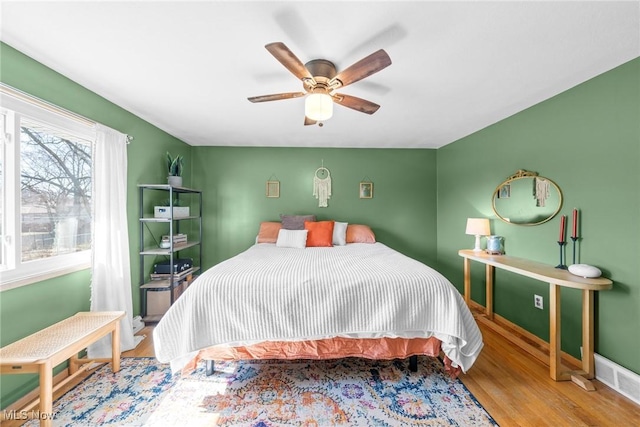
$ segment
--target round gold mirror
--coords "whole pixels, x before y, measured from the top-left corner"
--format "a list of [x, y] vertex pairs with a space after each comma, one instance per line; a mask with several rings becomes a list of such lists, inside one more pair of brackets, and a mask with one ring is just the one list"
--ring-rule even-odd
[[512, 224], [529, 226], [542, 224], [552, 219], [560, 210], [562, 206], [562, 192], [555, 182], [536, 173], [523, 170], [519, 170], [498, 186], [493, 193], [492, 202], [493, 211], [502, 221]]

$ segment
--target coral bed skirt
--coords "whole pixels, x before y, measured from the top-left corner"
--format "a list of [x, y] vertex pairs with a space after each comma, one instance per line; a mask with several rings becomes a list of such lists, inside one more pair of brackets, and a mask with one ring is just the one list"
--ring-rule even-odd
[[[425, 338], [372, 338], [368, 339], [335, 337], [328, 339], [297, 341], [279, 341], [265, 342], [248, 346], [232, 347], [224, 345], [213, 346], [202, 350], [183, 368], [183, 374], [194, 370], [199, 360], [216, 360], [220, 361], [237, 360], [278, 359], [292, 360], [299, 359], [334, 359], [350, 357], [358, 357], [377, 360], [403, 359], [417, 355], [425, 355], [437, 358], [441, 352], [441, 341], [435, 337]], [[453, 367], [448, 357], [444, 356], [443, 360], [446, 372], [452, 377], [457, 377], [461, 371], [461, 367]]]

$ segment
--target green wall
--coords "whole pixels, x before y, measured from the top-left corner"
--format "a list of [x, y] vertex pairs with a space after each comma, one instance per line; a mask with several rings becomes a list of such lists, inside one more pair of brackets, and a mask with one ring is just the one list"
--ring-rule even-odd
[[[473, 247], [473, 237], [464, 235], [466, 217], [492, 217], [492, 233], [505, 237], [506, 254], [555, 265], [559, 262], [558, 234], [560, 217], [538, 226], [530, 227], [507, 224], [497, 219], [491, 208], [491, 196], [496, 187], [519, 168], [534, 171], [555, 181], [564, 193], [564, 203], [561, 213], [569, 216], [569, 225], [573, 207], [581, 209], [581, 219], [578, 262], [597, 266], [615, 283], [612, 290], [598, 293], [596, 297], [596, 352], [640, 374], [640, 265], [638, 261], [640, 234], [640, 59], [636, 59], [509, 118], [444, 147], [437, 151], [438, 185], [438, 267], [462, 291], [462, 259], [456, 254], [459, 249]], [[548, 285], [497, 270], [494, 305], [497, 313], [545, 339], [549, 335]], [[579, 356], [581, 319], [580, 291], [562, 289], [562, 349], [575, 356]], [[484, 266], [473, 263], [472, 298], [484, 305]], [[544, 295], [546, 304], [544, 312], [533, 308], [533, 294]]]
[[[164, 154], [168, 149], [174, 154], [180, 153], [186, 155], [186, 168], [190, 170], [190, 147], [182, 142], [123, 109], [17, 51], [4, 43], [0, 43], [0, 81], [14, 87], [132, 136], [134, 140], [128, 147], [128, 221], [130, 238], [133, 287], [137, 289], [138, 259], [136, 253], [138, 245], [138, 200], [137, 183], [166, 183], [166, 167], [164, 163]], [[86, 270], [0, 293], [0, 345], [5, 345], [76, 313], [90, 309], [90, 270]], [[1, 375], [0, 380], [0, 407], [5, 408], [37, 385], [37, 379], [29, 375]], [[133, 290], [134, 315], [139, 313], [139, 292]], [[185, 183], [190, 182], [187, 174]]]
[[[203, 265], [207, 267], [243, 251], [254, 242], [261, 221], [278, 221], [280, 214], [315, 214], [318, 218], [371, 225], [378, 240], [423, 262], [436, 263], [436, 150], [388, 149], [347, 149], [204, 147], [193, 147], [194, 186], [203, 189], [203, 225], [205, 240], [203, 247]], [[318, 201], [312, 196], [314, 172], [323, 164], [332, 174], [332, 195], [327, 208], [318, 208]], [[266, 181], [270, 178], [280, 180], [280, 198], [267, 198], [265, 194]], [[374, 197], [370, 199], [359, 199], [359, 183], [364, 180], [373, 181]]]

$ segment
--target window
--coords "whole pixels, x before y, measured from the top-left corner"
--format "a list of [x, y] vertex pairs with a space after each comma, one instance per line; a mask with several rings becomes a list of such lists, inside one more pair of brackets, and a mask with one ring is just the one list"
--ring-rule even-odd
[[0, 289], [4, 290], [89, 267], [91, 250], [92, 143], [95, 138], [95, 132], [92, 125], [70, 117], [62, 110], [26, 96], [14, 96], [6, 94], [3, 87], [1, 111], [2, 145], [0, 152], [0, 237], [2, 241], [0, 252]]

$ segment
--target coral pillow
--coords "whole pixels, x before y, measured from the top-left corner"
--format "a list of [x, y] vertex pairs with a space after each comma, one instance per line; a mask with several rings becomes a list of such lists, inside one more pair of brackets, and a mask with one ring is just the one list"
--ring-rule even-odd
[[276, 243], [278, 237], [278, 233], [282, 226], [280, 222], [261, 222], [259, 232], [257, 239], [257, 243]]
[[333, 237], [334, 221], [322, 221], [314, 222], [306, 221], [304, 224], [306, 230], [308, 230], [306, 245], [308, 247], [333, 247]]
[[368, 225], [349, 224], [347, 227], [346, 238], [346, 243], [374, 243], [376, 242], [374, 233]]

